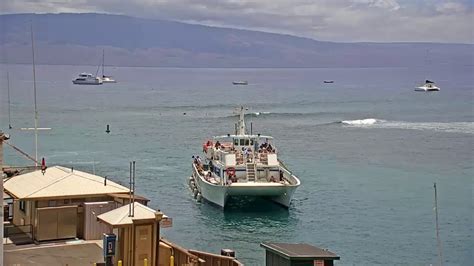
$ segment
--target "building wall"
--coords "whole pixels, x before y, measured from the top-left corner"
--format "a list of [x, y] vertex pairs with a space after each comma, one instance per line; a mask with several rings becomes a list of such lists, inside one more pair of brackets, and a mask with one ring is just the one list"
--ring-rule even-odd
[[25, 201], [25, 211], [20, 210], [20, 200], [14, 200], [13, 203], [13, 224], [19, 227], [19, 229], [27, 233], [31, 233], [30, 229], [23, 225], [33, 225], [33, 210], [34, 202], [29, 201]]

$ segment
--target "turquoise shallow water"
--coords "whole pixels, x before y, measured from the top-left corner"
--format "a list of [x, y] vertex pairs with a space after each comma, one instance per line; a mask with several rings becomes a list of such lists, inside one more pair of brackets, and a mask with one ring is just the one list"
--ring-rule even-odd
[[[427, 265], [436, 263], [436, 245], [433, 204], [433, 181], [438, 183], [441, 237], [447, 265], [470, 265], [473, 260], [473, 136], [474, 132], [472, 67], [438, 67], [429, 71], [443, 91], [436, 93], [417, 93], [412, 90], [426, 75], [426, 69], [390, 68], [350, 69], [211, 69], [113, 68], [109, 70], [120, 83], [100, 86], [73, 86], [70, 80], [81, 71], [93, 71], [95, 67], [63, 66], [37, 66], [38, 101], [41, 127], [53, 127], [51, 131], [40, 133], [40, 153], [50, 165], [59, 164], [105, 175], [126, 185], [129, 160], [137, 160], [137, 192], [151, 199], [151, 206], [174, 218], [172, 228], [162, 230], [166, 237], [185, 247], [219, 253], [220, 248], [232, 248], [246, 265], [263, 265], [264, 252], [258, 245], [263, 241], [305, 242], [329, 248], [342, 257], [338, 265], [392, 265], [396, 264]], [[270, 134], [276, 138], [281, 158], [300, 177], [302, 184], [296, 193], [290, 209], [286, 210], [264, 201], [249, 205], [234, 204], [228, 211], [194, 201], [186, 185], [186, 179], [190, 174], [191, 156], [199, 153], [202, 142], [209, 136], [231, 132], [236, 118], [232, 111], [239, 103], [249, 107], [248, 121], [253, 123], [254, 132]], [[10, 65], [12, 113], [13, 126], [28, 127], [33, 125], [31, 67], [27, 65]], [[0, 128], [10, 133], [14, 144], [33, 154], [33, 133], [8, 129], [5, 65], [1, 65]], [[7, 148], [6, 161], [10, 164], [25, 164], [24, 159]], [[375, 118], [377, 123], [370, 125], [352, 125], [339, 122]], [[249, 80], [249, 86], [231, 86], [231, 80]], [[111, 134], [105, 134], [105, 124], [111, 124]], [[335, 84], [322, 84], [327, 79], [335, 80]]]

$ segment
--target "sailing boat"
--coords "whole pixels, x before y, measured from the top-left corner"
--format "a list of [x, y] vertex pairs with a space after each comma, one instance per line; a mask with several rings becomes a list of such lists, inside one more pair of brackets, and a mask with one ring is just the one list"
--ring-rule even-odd
[[[427, 92], [440, 91], [440, 89], [438, 86], [437, 87], [433, 81], [426, 79], [424, 84], [415, 88], [414, 90], [416, 91]], [[428, 61], [429, 57], [429, 49], [427, 49], [425, 58], [425, 62], [426, 68], [432, 65], [430, 61]]]
[[105, 64], [105, 50], [103, 50], [102, 63], [102, 75], [101, 79], [103, 83], [115, 83], [118, 82], [111, 77], [113, 76], [107, 76], [104, 74]]

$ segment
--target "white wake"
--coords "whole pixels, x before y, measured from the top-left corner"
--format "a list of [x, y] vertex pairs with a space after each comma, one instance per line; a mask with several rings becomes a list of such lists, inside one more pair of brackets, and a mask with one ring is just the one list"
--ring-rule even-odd
[[445, 132], [461, 133], [470, 134], [474, 134], [474, 122], [416, 122], [394, 121], [389, 121], [378, 119], [370, 118], [365, 119], [355, 120], [346, 120], [339, 122], [342, 124], [348, 126], [354, 127], [375, 128], [396, 129], [419, 130]]

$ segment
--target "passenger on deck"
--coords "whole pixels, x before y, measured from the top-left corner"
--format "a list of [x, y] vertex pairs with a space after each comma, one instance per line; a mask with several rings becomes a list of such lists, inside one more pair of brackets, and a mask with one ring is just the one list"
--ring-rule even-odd
[[270, 177], [270, 182], [276, 182], [276, 180], [273, 175]]
[[216, 149], [219, 149], [221, 146], [220, 142], [218, 141], [216, 141], [215, 146]]
[[196, 159], [198, 164], [201, 165], [202, 165], [202, 161], [200, 157], [198, 155]]
[[267, 150], [269, 153], [273, 152], [273, 146], [272, 148], [271, 144], [268, 144]]

